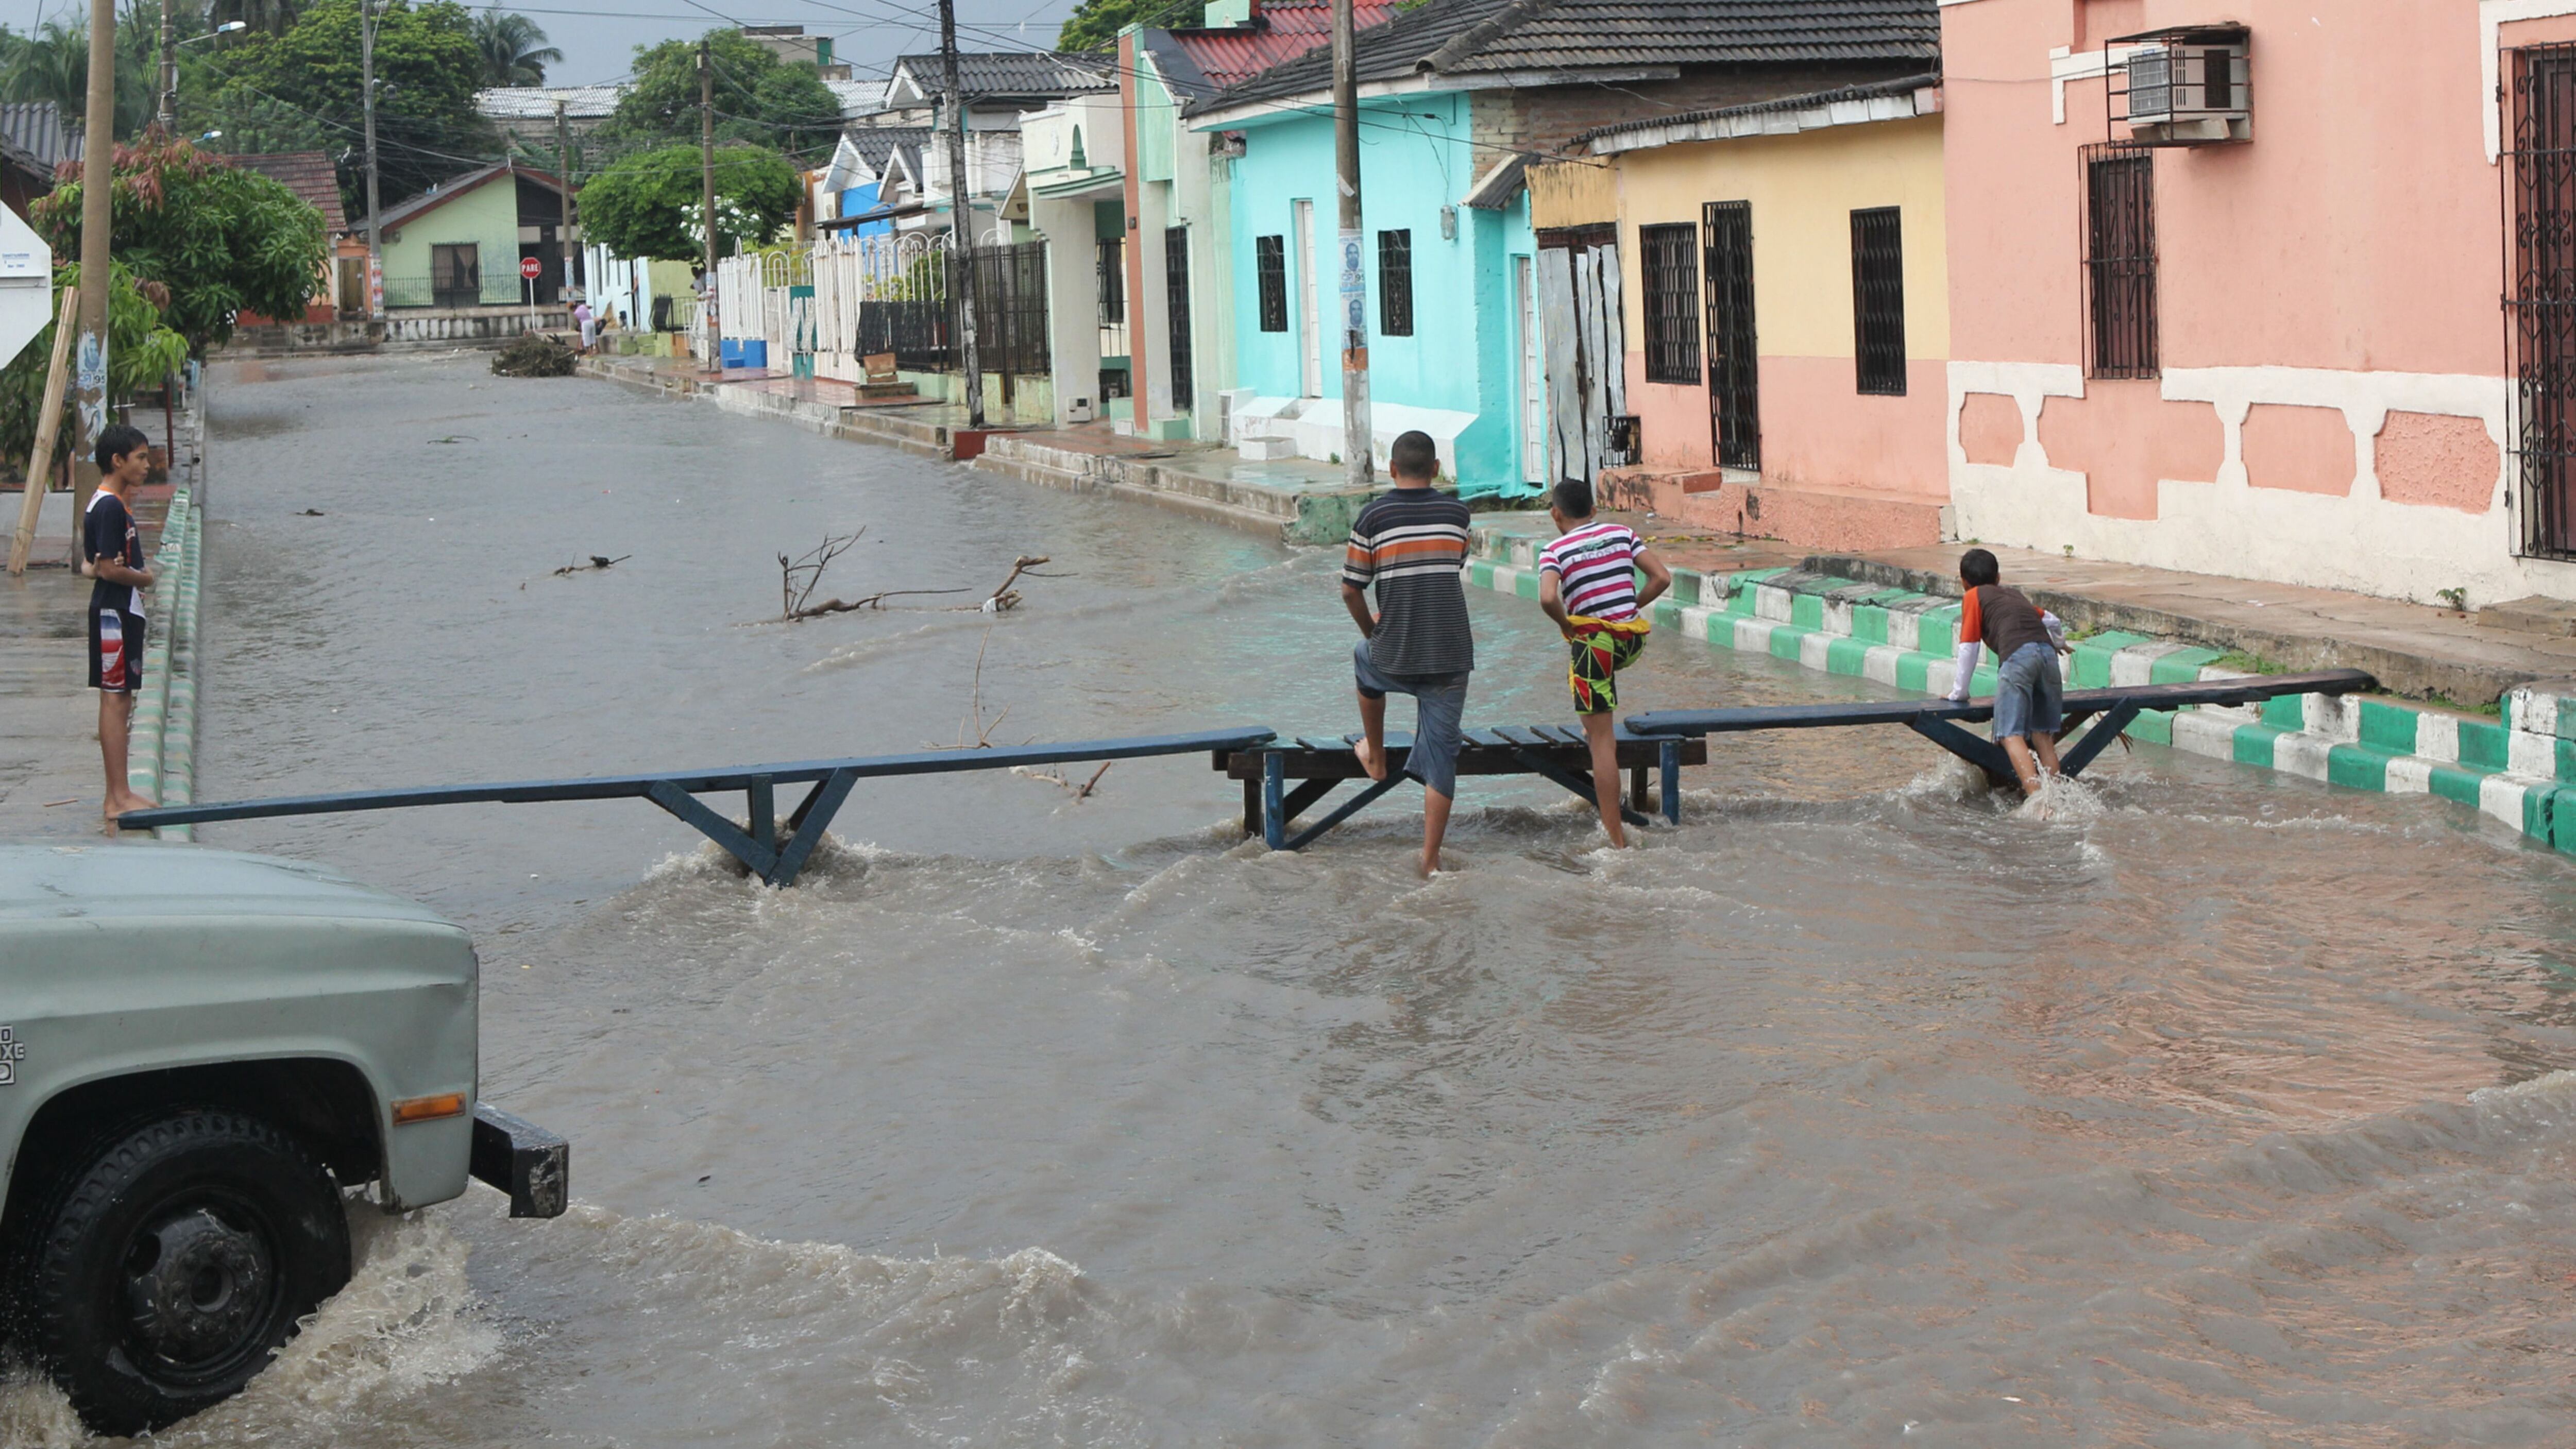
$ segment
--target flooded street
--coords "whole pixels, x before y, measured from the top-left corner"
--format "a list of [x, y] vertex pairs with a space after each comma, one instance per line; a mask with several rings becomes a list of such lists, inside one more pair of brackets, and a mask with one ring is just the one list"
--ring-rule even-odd
[[[644, 802], [446, 808], [210, 827], [207, 842], [314, 859], [428, 903], [473, 929], [484, 965], [482, 1092], [573, 1139], [576, 1209], [557, 1222], [510, 1222], [490, 1190], [397, 1223], [362, 1212], [359, 1278], [249, 1394], [163, 1436], [172, 1443], [308, 1445], [2556, 1445], [2576, 1408], [2576, 865], [2437, 798], [2352, 792], [2149, 747], [2111, 754], [2059, 820], [2018, 819], [1910, 734], [1723, 737], [1686, 780], [1685, 824], [1611, 854], [1581, 802], [1529, 781], [1465, 781], [1447, 876], [1414, 880], [1414, 790], [1297, 856], [1241, 841], [1238, 790], [1197, 757], [1115, 764], [1089, 796], [1007, 772], [862, 784], [799, 888], [765, 891]], [[1312, 735], [1354, 728], [1336, 550], [1293, 550], [1204, 523], [578, 381], [496, 380], [476, 356], [227, 367], [213, 383], [199, 798], [699, 766], [1247, 724]], [[1636, 708], [1885, 696], [1879, 686], [1661, 637], [1621, 693]], [[1479, 654], [1469, 725], [1562, 720], [1563, 649], [1534, 604], [1470, 589]], [[779, 625], [779, 556], [866, 527], [816, 596], [959, 588], [916, 606]], [[0, 1402], [0, 1441], [67, 1438], [59, 1403], [24, 1387]], [[1012, 614], [966, 612], [1024, 553], [1053, 559]]]

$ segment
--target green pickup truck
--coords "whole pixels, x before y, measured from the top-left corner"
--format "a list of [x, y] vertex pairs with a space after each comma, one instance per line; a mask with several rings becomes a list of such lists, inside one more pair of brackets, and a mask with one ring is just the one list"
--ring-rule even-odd
[[347, 1204], [361, 1186], [381, 1211], [408, 1211], [460, 1196], [472, 1176], [509, 1192], [513, 1216], [554, 1217], [567, 1205], [567, 1144], [477, 1099], [478, 964], [466, 932], [413, 904], [301, 862], [186, 847], [0, 845], [0, 1141], [8, 1147], [0, 1223], [0, 1332], [54, 1377], [93, 1430], [127, 1435], [169, 1424], [237, 1392], [350, 1273]]

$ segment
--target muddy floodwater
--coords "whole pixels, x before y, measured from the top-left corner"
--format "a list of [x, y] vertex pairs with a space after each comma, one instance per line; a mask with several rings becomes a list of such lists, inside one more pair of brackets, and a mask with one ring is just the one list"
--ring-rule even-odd
[[[483, 1093], [572, 1138], [577, 1208], [558, 1222], [510, 1222], [489, 1190], [400, 1221], [361, 1208], [357, 1281], [246, 1396], [164, 1436], [172, 1443], [287, 1445], [2565, 1445], [2576, 1410], [2576, 867], [2432, 798], [2361, 793], [2139, 746], [2047, 823], [1966, 790], [1945, 756], [1892, 731], [1723, 739], [1686, 779], [1686, 823], [1613, 855], [1577, 802], [1529, 782], [1465, 782], [1448, 876], [1415, 881], [1412, 792], [1298, 856], [1241, 841], [1238, 792], [1199, 757], [1114, 765], [1085, 799], [1057, 780], [1004, 773], [863, 784], [798, 889], [760, 890], [645, 803], [468, 807], [214, 827], [210, 842], [311, 858], [428, 902], [473, 929], [485, 967]], [[1249, 723], [1309, 734], [1353, 728], [1335, 555], [577, 380], [495, 380], [474, 357], [234, 367], [214, 384], [200, 798], [758, 761]], [[1622, 692], [1639, 707], [1882, 696], [1878, 686], [1658, 637]], [[1479, 653], [1470, 724], [1564, 720], [1562, 651], [1532, 604], [1471, 590]], [[820, 593], [959, 588], [905, 608], [781, 626], [777, 557], [865, 527]], [[76, 1439], [45, 1391], [0, 1398], [0, 1440]], [[1024, 553], [1053, 559], [1012, 614], [962, 613]]]

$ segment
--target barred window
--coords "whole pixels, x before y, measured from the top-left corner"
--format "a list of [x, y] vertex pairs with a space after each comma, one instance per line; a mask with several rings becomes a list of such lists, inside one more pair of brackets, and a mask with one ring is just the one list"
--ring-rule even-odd
[[1256, 266], [1258, 289], [1259, 331], [1283, 333], [1287, 331], [1287, 290], [1284, 235], [1268, 235], [1256, 237]]
[[1380, 333], [1389, 337], [1412, 336], [1414, 331], [1412, 278], [1410, 259], [1410, 234], [1409, 230], [1380, 230], [1377, 235], [1380, 302]]
[[1097, 273], [1098, 322], [1103, 327], [1122, 326], [1126, 321], [1125, 275], [1122, 238], [1101, 238], [1096, 243]]
[[2152, 152], [2139, 146], [2098, 145], [2084, 148], [2087, 171], [2086, 267], [2089, 292], [2090, 376], [2106, 378], [2152, 378], [2159, 374], [2159, 336]]
[[1857, 390], [1864, 394], [1903, 396], [1907, 391], [1900, 209], [1890, 207], [1856, 210], [1850, 213], [1855, 330]]
[[1697, 262], [1698, 236], [1694, 223], [1643, 226], [1639, 228], [1645, 329], [1645, 377], [1650, 382], [1700, 384], [1700, 345], [1701, 304]]

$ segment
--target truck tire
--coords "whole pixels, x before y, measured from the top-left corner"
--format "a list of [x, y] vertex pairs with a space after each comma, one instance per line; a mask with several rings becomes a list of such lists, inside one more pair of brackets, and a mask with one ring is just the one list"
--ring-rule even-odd
[[219, 1110], [189, 1110], [143, 1125], [112, 1140], [87, 1162], [72, 1164], [36, 1221], [21, 1268], [25, 1340], [94, 1432], [127, 1436], [163, 1427], [238, 1393], [323, 1300], [346, 1284], [350, 1268], [347, 1222], [336, 1182], [293, 1137], [255, 1117]]

